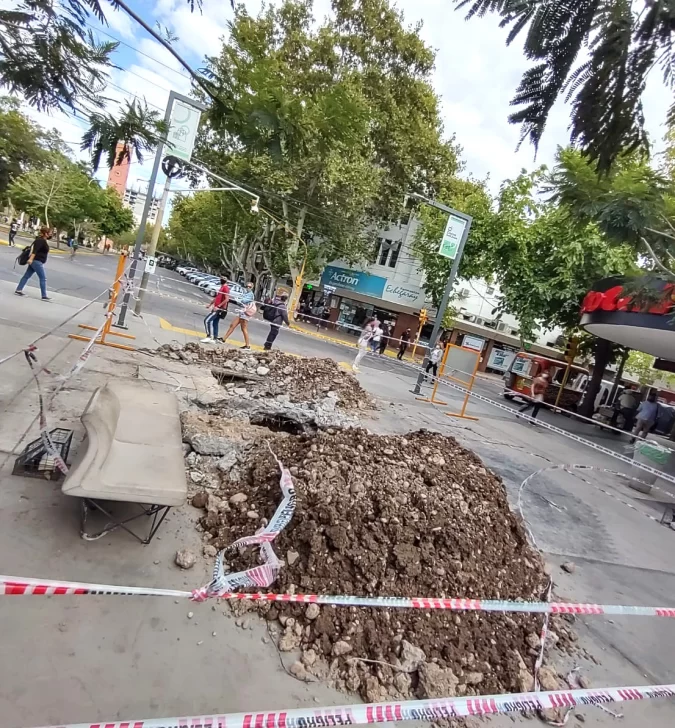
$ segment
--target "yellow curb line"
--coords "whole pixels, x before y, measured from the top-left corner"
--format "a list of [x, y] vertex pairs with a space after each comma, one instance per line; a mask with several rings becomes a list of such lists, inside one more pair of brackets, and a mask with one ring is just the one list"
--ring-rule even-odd
[[[175, 326], [163, 318], [159, 317], [160, 327], [165, 330], [183, 334], [187, 336], [194, 337], [201, 339], [206, 337], [205, 332], [200, 332], [195, 330], [178, 327]], [[243, 346], [243, 340], [233, 339], [229, 338], [225, 343], [235, 346]], [[251, 349], [257, 351], [265, 351], [262, 346], [251, 344]]]

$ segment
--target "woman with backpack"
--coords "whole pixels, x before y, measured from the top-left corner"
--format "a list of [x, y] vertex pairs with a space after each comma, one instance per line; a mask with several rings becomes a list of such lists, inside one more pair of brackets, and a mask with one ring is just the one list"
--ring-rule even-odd
[[240, 297], [240, 308], [238, 309], [236, 317], [232, 323], [223, 338], [225, 343], [238, 325], [241, 328], [245, 343], [242, 349], [250, 349], [250, 342], [248, 332], [248, 322], [255, 314], [257, 309], [254, 301], [253, 284], [251, 281], [246, 284], [246, 292]]
[[221, 277], [220, 281], [221, 285], [213, 301], [208, 307], [210, 311], [204, 319], [204, 324], [207, 336], [200, 343], [215, 343], [218, 339], [218, 335], [219, 321], [225, 318], [228, 306], [230, 289], [225, 278]]
[[273, 344], [283, 323], [289, 327], [289, 321], [287, 309], [287, 301], [288, 297], [285, 293], [279, 296], [274, 298], [270, 303], [265, 305], [263, 316], [264, 319], [270, 322], [270, 330], [264, 345], [264, 350], [271, 350]]
[[50, 248], [47, 241], [53, 236], [49, 227], [44, 226], [39, 229], [39, 234], [33, 242], [31, 246], [23, 249], [17, 260], [20, 265], [27, 265], [26, 270], [19, 282], [15, 291], [15, 295], [24, 296], [23, 289], [30, 278], [36, 273], [39, 281], [42, 301], [51, 301], [47, 294], [46, 277], [44, 267], [46, 263]]

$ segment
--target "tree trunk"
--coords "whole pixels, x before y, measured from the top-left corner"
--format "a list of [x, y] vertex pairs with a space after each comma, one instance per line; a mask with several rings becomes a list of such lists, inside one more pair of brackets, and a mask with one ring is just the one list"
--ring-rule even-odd
[[579, 409], [579, 414], [590, 418], [594, 414], [595, 406], [595, 400], [599, 391], [606, 369], [610, 361], [612, 353], [612, 342], [601, 338], [596, 338], [594, 356], [594, 364], [593, 373], [588, 383], [584, 397]]
[[613, 385], [608, 398], [607, 403], [610, 406], [613, 402], [615, 397], [622, 378], [626, 362], [628, 357], [631, 350], [630, 349], [626, 349], [623, 354], [620, 361], [614, 381]]

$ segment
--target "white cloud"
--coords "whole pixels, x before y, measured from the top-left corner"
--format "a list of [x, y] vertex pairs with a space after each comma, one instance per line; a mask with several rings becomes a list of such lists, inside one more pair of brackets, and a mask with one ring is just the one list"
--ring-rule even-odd
[[127, 40], [133, 40], [138, 30], [137, 24], [123, 11], [110, 9], [106, 14], [106, 19], [110, 30], [113, 34], [118, 35]]

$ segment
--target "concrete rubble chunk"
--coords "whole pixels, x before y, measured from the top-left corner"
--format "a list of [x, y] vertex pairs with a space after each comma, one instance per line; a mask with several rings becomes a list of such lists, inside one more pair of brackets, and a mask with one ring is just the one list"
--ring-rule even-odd
[[410, 642], [403, 640], [401, 643], [401, 655], [400, 653], [401, 668], [404, 672], [411, 673], [418, 669], [418, 668], [426, 659], [426, 655], [422, 649], [411, 644]]
[[188, 549], [181, 549], [176, 552], [175, 559], [175, 563], [182, 569], [190, 569], [195, 565], [196, 561], [196, 556], [193, 552]]

